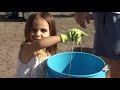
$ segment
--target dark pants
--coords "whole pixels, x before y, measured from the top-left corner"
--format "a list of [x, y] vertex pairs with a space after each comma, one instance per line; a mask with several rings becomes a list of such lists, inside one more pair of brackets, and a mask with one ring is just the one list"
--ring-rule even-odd
[[120, 60], [120, 14], [117, 14], [109, 12], [96, 12], [95, 14], [94, 12], [95, 20], [95, 27], [96, 33], [95, 31], [94, 46], [95, 54], [99, 56], [101, 56], [117, 60], [117, 59]]
[[101, 56], [104, 61], [108, 64], [110, 65], [110, 72], [107, 73], [107, 77], [116, 78], [120, 78], [120, 14], [117, 14], [109, 12], [96, 12], [94, 13], [95, 19], [95, 29], [96, 31], [94, 41], [94, 47], [95, 55], [100, 56]]

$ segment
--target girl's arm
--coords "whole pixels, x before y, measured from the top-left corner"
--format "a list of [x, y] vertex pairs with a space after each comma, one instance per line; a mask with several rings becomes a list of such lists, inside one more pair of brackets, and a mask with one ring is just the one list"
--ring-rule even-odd
[[61, 42], [61, 40], [60, 36], [51, 36], [49, 37], [45, 37], [41, 39], [34, 42], [33, 42], [32, 46], [33, 46], [35, 50], [46, 48], [54, 45]]
[[34, 52], [41, 49], [49, 47], [58, 43], [62, 41], [62, 43], [64, 43], [70, 41], [70, 43], [73, 39], [73, 36], [76, 36], [75, 42], [77, 42], [77, 44], [81, 42], [81, 38], [83, 35], [87, 35], [82, 31], [78, 29], [74, 28], [69, 30], [68, 31], [66, 34], [62, 34], [58, 36], [54, 36], [46, 37], [42, 38], [42, 39], [27, 43], [24, 43], [21, 48], [20, 55], [21, 60], [25, 60], [22, 62], [26, 63], [29, 62], [30, 59], [34, 56]]
[[21, 62], [25, 64], [29, 62], [32, 57], [34, 56], [34, 52], [41, 49], [49, 47], [58, 43], [61, 42], [61, 37], [59, 36], [51, 36], [49, 37], [45, 37], [39, 40], [33, 41], [34, 42], [25, 43], [21, 46], [20, 55], [19, 53], [19, 57], [21, 61]]

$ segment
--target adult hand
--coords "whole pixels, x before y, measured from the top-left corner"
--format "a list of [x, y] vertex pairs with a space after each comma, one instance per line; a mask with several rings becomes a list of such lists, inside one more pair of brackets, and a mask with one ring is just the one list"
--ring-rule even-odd
[[75, 12], [75, 19], [78, 24], [83, 28], [86, 29], [86, 23], [89, 24], [90, 23], [89, 20], [89, 12]]

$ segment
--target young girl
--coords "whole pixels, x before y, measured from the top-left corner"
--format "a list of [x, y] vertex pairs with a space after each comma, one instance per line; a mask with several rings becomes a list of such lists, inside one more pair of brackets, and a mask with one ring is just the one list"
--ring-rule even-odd
[[29, 17], [26, 23], [24, 35], [25, 35], [25, 40], [21, 46], [20, 52], [19, 55], [18, 65], [16, 75], [17, 78], [45, 78], [47, 77], [46, 70], [46, 62], [48, 58], [52, 55], [56, 54], [57, 48], [57, 43], [61, 42], [65, 43], [64, 42], [72, 41], [73, 36], [76, 34], [77, 34], [76, 41], [78, 44], [80, 41], [80, 39], [78, 39], [82, 36], [80, 35], [84, 35], [84, 32], [80, 31], [81, 30], [73, 29], [69, 30], [66, 34], [62, 34], [57, 36], [56, 33], [56, 29], [55, 22], [52, 15], [46, 12], [39, 12], [35, 13], [32, 13]]

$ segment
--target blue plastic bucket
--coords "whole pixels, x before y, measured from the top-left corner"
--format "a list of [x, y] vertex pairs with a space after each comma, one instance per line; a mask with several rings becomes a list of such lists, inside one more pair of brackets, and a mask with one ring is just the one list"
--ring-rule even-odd
[[100, 58], [92, 54], [81, 52], [74, 52], [72, 53], [72, 57], [71, 68], [70, 68], [71, 52], [63, 52], [65, 53], [60, 53], [52, 56], [48, 59], [47, 64], [47, 68], [48, 78], [69, 78], [67, 77], [74, 78], [104, 78], [106, 77], [106, 73], [103, 69], [104, 65], [105, 67], [105, 62]]

